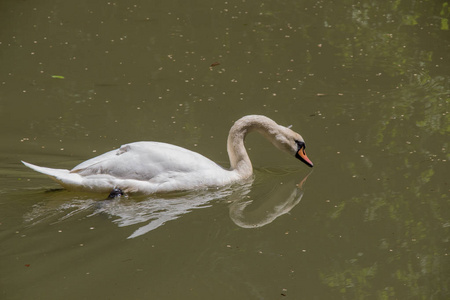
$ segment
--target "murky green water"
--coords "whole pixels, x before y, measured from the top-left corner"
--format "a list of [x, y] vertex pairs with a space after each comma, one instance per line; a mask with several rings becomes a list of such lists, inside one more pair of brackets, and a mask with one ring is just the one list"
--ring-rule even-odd
[[[450, 298], [449, 229], [449, 157], [450, 41], [448, 1], [240, 1], [79, 1], [71, 3], [63, 1], [3, 1], [0, 5], [0, 181], [0, 294], [2, 299], [418, 299], [446, 299]], [[249, 114], [263, 114], [300, 132], [306, 140], [308, 155], [315, 164], [313, 172], [295, 159], [283, 154], [255, 134], [246, 141], [255, 170], [254, 183], [224, 189], [148, 197], [132, 196], [115, 201], [104, 201], [106, 196], [63, 191], [49, 179], [22, 166], [20, 159], [48, 167], [68, 168], [125, 143], [142, 140], [163, 141], [194, 150], [227, 167], [226, 138], [230, 126], [239, 117]]]

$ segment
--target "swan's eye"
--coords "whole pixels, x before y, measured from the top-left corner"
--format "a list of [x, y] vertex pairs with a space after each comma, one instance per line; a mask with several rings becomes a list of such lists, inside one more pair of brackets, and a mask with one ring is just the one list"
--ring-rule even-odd
[[299, 150], [303, 148], [304, 150], [306, 147], [305, 143], [297, 140], [295, 140], [295, 142], [297, 145]]

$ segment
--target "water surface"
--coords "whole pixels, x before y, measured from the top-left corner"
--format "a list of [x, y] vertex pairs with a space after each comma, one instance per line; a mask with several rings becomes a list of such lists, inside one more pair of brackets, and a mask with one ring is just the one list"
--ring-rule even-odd
[[[0, 12], [0, 135], [0, 269], [1, 299], [287, 299], [449, 299], [449, 134], [450, 64], [449, 5], [445, 1], [418, 1], [342, 1], [335, 3], [320, 1], [264, 1], [182, 2], [178, 1], [60, 2], [2, 1]], [[308, 155], [315, 164], [312, 174], [306, 166], [278, 150], [255, 133], [245, 141], [255, 169], [254, 181], [221, 189], [145, 197], [132, 195], [116, 201], [105, 201], [106, 196], [63, 191], [48, 178], [25, 168], [19, 160], [56, 168], [70, 168], [84, 160], [133, 141], [150, 140], [166, 142], [194, 150], [228, 168], [225, 137], [234, 121], [246, 114], [263, 114], [283, 125], [290, 125], [305, 138]]]

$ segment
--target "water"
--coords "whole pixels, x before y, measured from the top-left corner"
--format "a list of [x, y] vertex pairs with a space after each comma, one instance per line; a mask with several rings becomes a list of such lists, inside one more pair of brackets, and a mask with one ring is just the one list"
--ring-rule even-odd
[[[450, 45], [448, 4], [437, 1], [393, 2], [369, 1], [330, 3], [322, 1], [216, 2], [141, 1], [60, 3], [54, 0], [39, 4], [4, 0], [0, 10], [0, 112], [0, 180], [0, 291], [2, 299], [286, 299], [446, 299], [450, 296], [449, 237], [449, 153]], [[148, 197], [132, 196], [108, 202], [106, 196], [63, 191], [49, 179], [24, 167], [19, 160], [57, 168], [70, 168], [84, 160], [133, 141], [152, 140], [175, 144], [198, 152], [227, 167], [226, 137], [232, 122], [246, 114], [263, 114], [284, 125], [290, 125], [306, 139], [308, 157], [314, 162], [313, 172], [296, 160], [280, 152], [255, 133], [245, 141], [256, 172], [253, 182], [220, 189]]]

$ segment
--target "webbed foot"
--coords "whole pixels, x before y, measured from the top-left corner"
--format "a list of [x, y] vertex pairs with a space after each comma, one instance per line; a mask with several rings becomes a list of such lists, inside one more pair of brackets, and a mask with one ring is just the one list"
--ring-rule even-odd
[[119, 188], [114, 188], [110, 193], [108, 197], [108, 199], [114, 199], [120, 197], [124, 195], [124, 192]]

